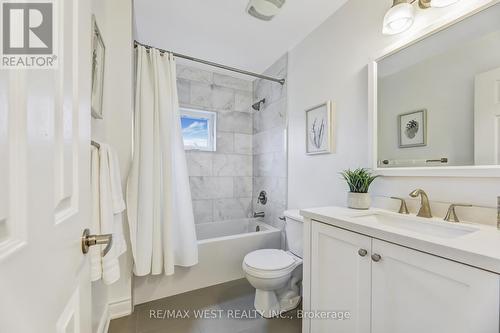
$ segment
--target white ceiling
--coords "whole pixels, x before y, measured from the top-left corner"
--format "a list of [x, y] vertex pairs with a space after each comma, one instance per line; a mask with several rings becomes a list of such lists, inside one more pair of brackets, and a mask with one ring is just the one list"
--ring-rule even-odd
[[270, 22], [257, 20], [246, 13], [247, 0], [135, 0], [136, 39], [146, 44], [239, 68], [257, 72], [262, 72], [281, 56], [296, 45], [348, 0], [287, 0], [280, 13]]

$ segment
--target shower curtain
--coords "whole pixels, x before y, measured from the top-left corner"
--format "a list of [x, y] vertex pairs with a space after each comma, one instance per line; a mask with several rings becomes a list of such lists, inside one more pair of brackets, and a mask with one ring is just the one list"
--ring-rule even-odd
[[127, 186], [127, 210], [134, 263], [134, 275], [141, 276], [152, 274], [157, 275], [163, 273], [168, 276], [174, 274], [174, 266], [192, 266], [198, 263], [198, 252], [185, 152], [182, 140], [177, 92], [175, 62], [173, 54], [161, 54], [158, 50], [137, 46], [136, 53], [136, 77], [134, 135], [134, 156]]

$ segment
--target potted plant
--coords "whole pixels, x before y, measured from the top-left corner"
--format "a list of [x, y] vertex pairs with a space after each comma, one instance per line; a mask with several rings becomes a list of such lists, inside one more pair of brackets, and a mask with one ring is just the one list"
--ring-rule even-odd
[[347, 204], [349, 208], [358, 209], [369, 209], [371, 204], [371, 199], [368, 192], [370, 184], [379, 176], [373, 176], [367, 169], [359, 168], [355, 170], [344, 170], [341, 174], [343, 178], [347, 183], [349, 187], [350, 191], [348, 194]]

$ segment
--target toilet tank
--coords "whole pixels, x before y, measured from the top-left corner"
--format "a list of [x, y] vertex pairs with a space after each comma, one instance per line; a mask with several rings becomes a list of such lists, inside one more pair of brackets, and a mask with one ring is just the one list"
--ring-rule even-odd
[[287, 250], [299, 257], [302, 258], [303, 254], [303, 217], [299, 214], [299, 210], [289, 210], [284, 212], [284, 215], [286, 219], [285, 231], [286, 235], [286, 240]]

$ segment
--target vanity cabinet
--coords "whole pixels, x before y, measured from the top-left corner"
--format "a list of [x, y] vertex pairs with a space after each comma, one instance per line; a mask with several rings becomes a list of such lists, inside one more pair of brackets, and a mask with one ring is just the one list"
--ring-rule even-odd
[[[333, 227], [320, 223], [312, 223], [311, 244], [311, 270], [310, 274], [311, 284], [311, 310], [316, 311], [350, 311], [354, 316], [348, 320], [330, 320], [326, 319], [311, 320], [310, 332], [318, 333], [323, 332], [344, 332], [355, 333], [370, 332], [370, 319], [371, 306], [370, 302], [371, 284], [370, 278], [371, 270], [371, 261], [368, 256], [371, 246], [371, 239], [365, 236]], [[361, 257], [358, 252], [364, 249], [367, 253]]]
[[352, 318], [347, 320], [317, 319], [305, 319], [304, 324], [304, 332], [319, 333], [327, 332], [346, 333], [441, 333], [445, 332], [464, 333], [499, 333], [500, 301], [499, 275], [442, 258], [311, 220], [306, 236], [310, 237], [304, 255], [305, 261], [311, 261], [303, 274], [309, 291], [304, 293], [304, 310], [309, 311], [349, 311]]

